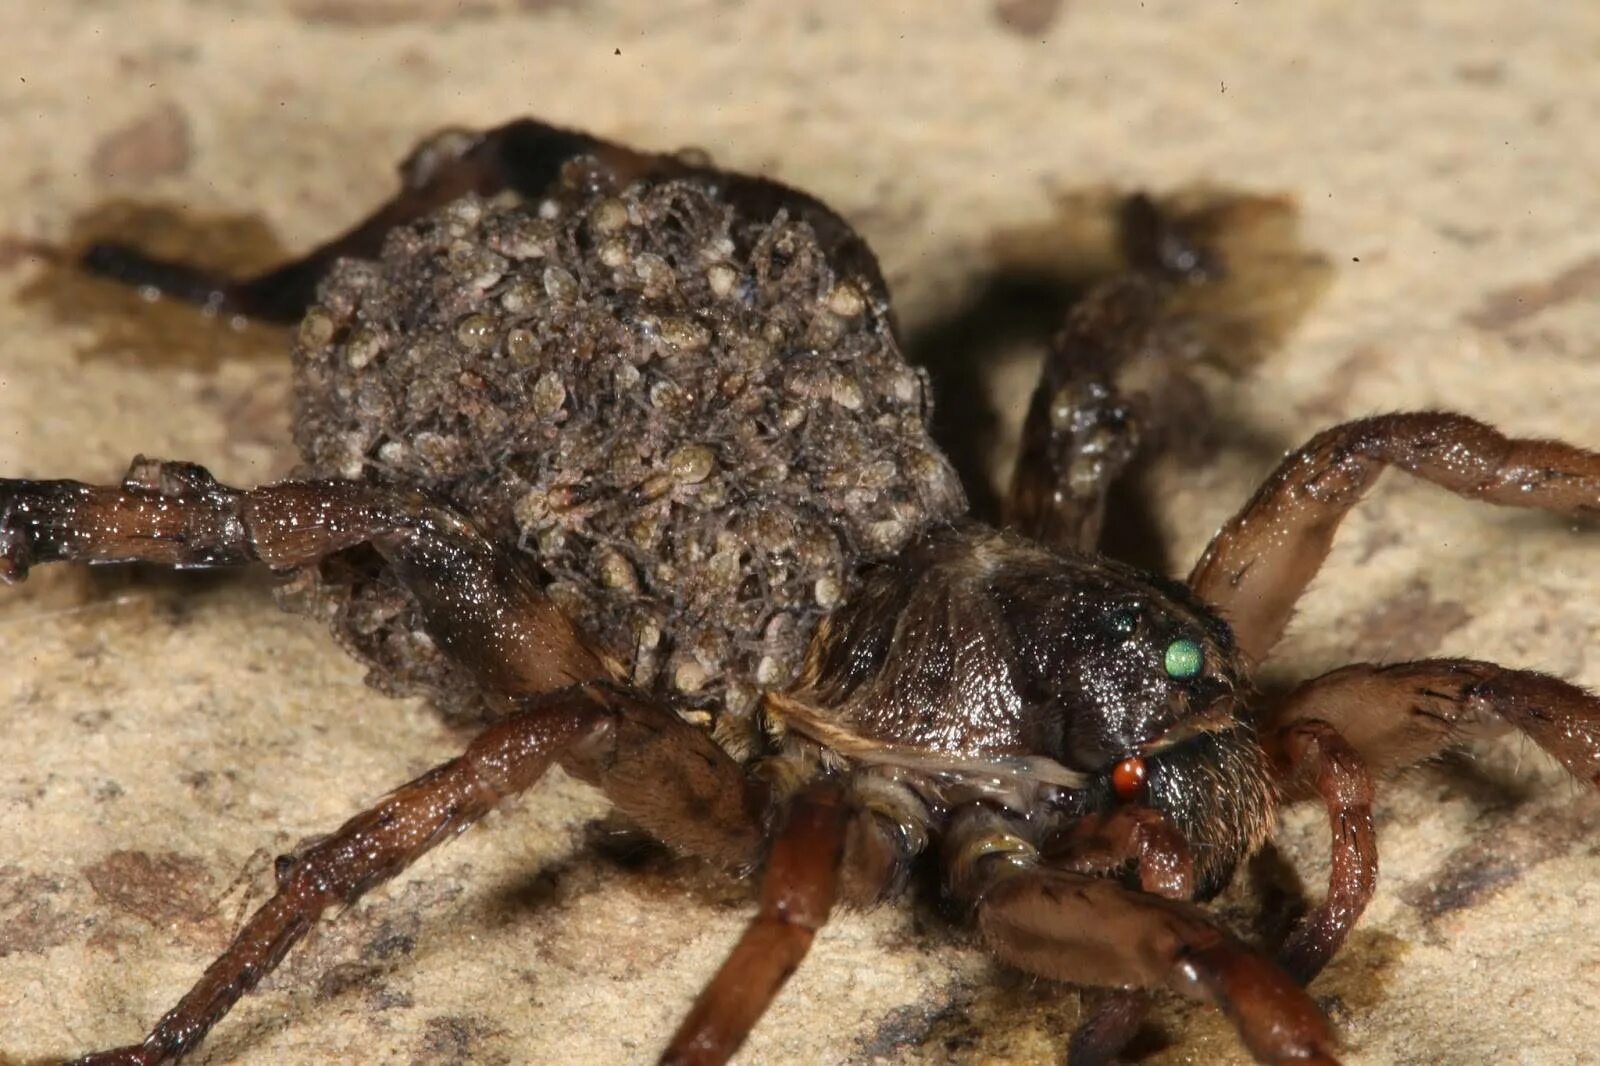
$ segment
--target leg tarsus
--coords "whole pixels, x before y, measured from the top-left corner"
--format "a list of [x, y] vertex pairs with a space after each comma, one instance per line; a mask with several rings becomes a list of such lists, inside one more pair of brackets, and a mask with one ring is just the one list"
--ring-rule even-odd
[[1135, 1036], [1151, 1005], [1149, 994], [1141, 990], [1115, 990], [1103, 997], [1070, 1038], [1067, 1054], [1067, 1066], [1111, 1066]]

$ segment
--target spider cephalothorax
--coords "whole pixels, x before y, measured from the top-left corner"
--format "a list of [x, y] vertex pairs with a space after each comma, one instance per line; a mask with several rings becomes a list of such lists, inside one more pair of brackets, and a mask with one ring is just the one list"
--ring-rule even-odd
[[[971, 524], [932, 531], [892, 562], [867, 571], [859, 594], [823, 621], [798, 691], [774, 700], [780, 716], [835, 748], [852, 743], [842, 733], [932, 757], [1041, 759], [1052, 767], [1047, 806], [1067, 817], [1110, 810], [1117, 803], [1145, 803], [1172, 818], [1196, 848], [1201, 895], [1208, 896], [1224, 885], [1237, 861], [1261, 842], [1270, 824], [1273, 802], [1267, 768], [1240, 699], [1244, 673], [1228, 627], [1185, 588], [1100, 557], [1055, 553], [1016, 536]], [[857, 741], [859, 759], [871, 759], [870, 744]]]
[[[1113, 989], [1072, 1040], [1068, 1060], [1080, 1066], [1113, 1060], [1140, 1024], [1148, 990], [1166, 988], [1224, 1009], [1262, 1062], [1331, 1063], [1334, 1040], [1304, 986], [1338, 949], [1372, 894], [1377, 868], [1369, 774], [1423, 758], [1494, 718], [1518, 727], [1586, 782], [1600, 776], [1600, 701], [1557, 679], [1460, 659], [1344, 667], [1264, 703], [1250, 685], [1349, 510], [1386, 466], [1488, 502], [1575, 514], [1600, 510], [1600, 456], [1558, 442], [1513, 440], [1457, 414], [1393, 414], [1328, 429], [1284, 461], [1180, 584], [1095, 555], [1107, 491], [1134, 451], [1142, 409], [1118, 387], [1170, 285], [1225, 269], [1144, 197], [1126, 205], [1131, 275], [1091, 291], [1070, 313], [1046, 360], [1000, 532], [965, 516], [962, 490], [928, 434], [927, 379], [901, 358], [883, 280], [868, 248], [823, 204], [779, 185], [525, 121], [433, 138], [405, 165], [402, 196], [349, 234], [267, 276], [239, 283], [109, 246], [89, 250], [88, 267], [212, 306], [289, 321], [300, 318], [296, 431], [305, 479], [235, 490], [192, 464], [137, 460], [121, 485], [0, 480], [0, 576], [20, 581], [32, 564], [62, 560], [221, 567], [256, 562], [295, 573], [382, 688], [423, 691], [494, 719], [464, 752], [277, 863], [277, 891], [144, 1042], [88, 1061], [153, 1064], [180, 1057], [330, 909], [354, 899], [561, 763], [666, 843], [743, 873], [763, 868], [759, 914], [668, 1044], [664, 1062], [725, 1062], [802, 959], [836, 900], [880, 901], [927, 861], [1002, 960], [1039, 975]], [[1270, 962], [1200, 908], [1266, 838], [1279, 803], [1311, 797], [1325, 805], [1333, 831], [1329, 888]]]

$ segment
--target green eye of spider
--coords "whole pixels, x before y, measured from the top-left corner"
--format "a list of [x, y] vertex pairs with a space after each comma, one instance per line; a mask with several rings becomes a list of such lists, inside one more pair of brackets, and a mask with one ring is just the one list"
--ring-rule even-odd
[[1203, 663], [1202, 649], [1195, 641], [1185, 638], [1180, 638], [1170, 643], [1166, 649], [1164, 663], [1166, 672], [1173, 678], [1186, 679], [1196, 676], [1201, 670]]
[[1136, 632], [1138, 623], [1136, 616], [1132, 611], [1122, 610], [1113, 613], [1107, 617], [1106, 622], [1107, 628], [1113, 633], [1120, 636], [1131, 636]]

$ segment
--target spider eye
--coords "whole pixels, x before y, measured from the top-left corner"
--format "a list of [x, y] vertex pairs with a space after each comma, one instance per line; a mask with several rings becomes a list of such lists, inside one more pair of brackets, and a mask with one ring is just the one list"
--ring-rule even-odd
[[1165, 670], [1170, 677], [1181, 679], [1191, 678], [1200, 673], [1203, 663], [1203, 651], [1196, 642], [1187, 638], [1181, 638], [1171, 642], [1166, 649], [1164, 661]]
[[1128, 637], [1134, 635], [1138, 626], [1137, 614], [1131, 610], [1119, 610], [1107, 616], [1105, 620], [1105, 625], [1110, 632], [1119, 636]]
[[1111, 781], [1114, 793], [1121, 802], [1129, 803], [1142, 799], [1146, 787], [1148, 771], [1143, 758], [1135, 756], [1124, 759], [1115, 765], [1112, 772]]

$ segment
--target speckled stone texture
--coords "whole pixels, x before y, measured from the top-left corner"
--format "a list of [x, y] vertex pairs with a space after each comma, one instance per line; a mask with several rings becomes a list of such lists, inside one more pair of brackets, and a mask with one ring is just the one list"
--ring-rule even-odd
[[[1386, 409], [1456, 407], [1515, 432], [1599, 444], [1600, 220], [1600, 7], [1562, 3], [1524, 12], [1494, 1], [1247, 5], [1006, 0], [934, 5], [533, 2], [510, 0], [68, 0], [0, 9], [0, 471], [110, 481], [136, 452], [206, 462], [224, 481], [252, 483], [290, 470], [288, 334], [229, 328], [72, 280], [50, 266], [48, 247], [104, 227], [238, 266], [323, 239], [390, 194], [396, 163], [425, 132], [530, 114], [652, 149], [701, 145], [727, 165], [770, 174], [821, 196], [857, 224], [881, 256], [912, 355], [935, 370], [936, 431], [983, 447], [980, 469], [1005, 470], [1054, 302], [1101, 253], [1106, 191], [1218, 188], [1287, 197], [1299, 205], [1301, 241], [1333, 266], [1323, 295], [1243, 375], [1197, 370], [1192, 390], [1213, 431], [1140, 480], [1152, 523], [1180, 571], [1283, 451], [1326, 423]], [[270, 858], [459, 749], [464, 735], [420, 702], [382, 700], [317, 622], [277, 612], [263, 579], [139, 579], [48, 569], [0, 595], [0, 1019], [0, 1062], [31, 1063], [135, 1038], [187, 986], [270, 882]], [[619, 847], [594, 793], [556, 774], [528, 796], [324, 927], [216, 1031], [198, 1062], [648, 1062], [750, 913], [750, 891], [697, 865]], [[1378, 896], [1347, 950], [1315, 985], [1355, 1064], [1600, 1061], [1599, 805], [1528, 745], [1510, 738], [1404, 776], [1377, 806], [1385, 866]], [[1476, 654], [1600, 686], [1597, 534], [1532, 514], [1495, 512], [1389, 477], [1351, 519], [1267, 678], [1275, 684], [1357, 658]], [[741, 1055], [744, 1063], [1055, 1062], [1079, 1011], [1072, 991], [1001, 970], [933, 908], [890, 907], [833, 924]], [[1286, 816], [1277, 862], [1259, 864], [1223, 906], [1249, 936], [1297, 871], [1312, 893], [1326, 873], [1326, 828], [1315, 810]], [[1214, 1013], [1167, 1007], [1144, 1042], [1150, 1063], [1241, 1061], [1229, 1029]]]

